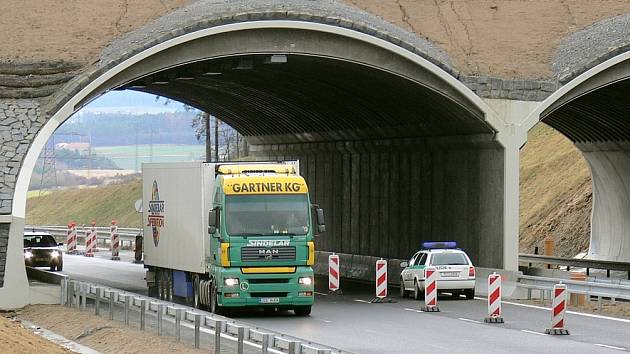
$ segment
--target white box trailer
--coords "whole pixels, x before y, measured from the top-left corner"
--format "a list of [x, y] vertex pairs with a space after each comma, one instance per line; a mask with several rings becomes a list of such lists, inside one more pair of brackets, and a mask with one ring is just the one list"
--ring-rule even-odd
[[209, 237], [207, 230], [209, 209], [212, 205], [214, 190], [215, 163], [188, 162], [184, 163], [146, 163], [142, 164], [143, 195], [144, 265], [198, 273], [207, 273], [207, 264], [206, 259], [210, 256]]

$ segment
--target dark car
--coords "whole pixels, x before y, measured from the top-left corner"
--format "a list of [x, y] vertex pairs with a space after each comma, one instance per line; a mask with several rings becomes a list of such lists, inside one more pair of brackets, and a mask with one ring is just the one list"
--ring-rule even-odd
[[50, 267], [51, 272], [55, 270], [60, 271], [63, 269], [63, 260], [62, 243], [57, 243], [53, 236], [47, 233], [41, 232], [25, 232], [24, 237], [24, 256], [26, 265], [35, 267], [42, 266]]

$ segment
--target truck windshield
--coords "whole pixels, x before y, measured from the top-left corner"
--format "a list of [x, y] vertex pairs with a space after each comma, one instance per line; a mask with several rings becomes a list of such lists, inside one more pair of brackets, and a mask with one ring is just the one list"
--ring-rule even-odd
[[306, 194], [297, 195], [238, 195], [226, 196], [226, 228], [229, 235], [261, 236], [278, 234], [283, 235], [306, 235], [309, 230], [309, 208]]

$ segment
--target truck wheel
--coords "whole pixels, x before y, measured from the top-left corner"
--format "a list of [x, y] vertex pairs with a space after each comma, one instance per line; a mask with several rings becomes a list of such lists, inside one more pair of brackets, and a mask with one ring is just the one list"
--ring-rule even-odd
[[212, 313], [219, 315], [225, 315], [226, 312], [224, 308], [218, 304], [218, 290], [216, 286], [213, 281], [211, 288], [210, 305], [210, 309]]
[[193, 302], [194, 308], [199, 309], [200, 307], [200, 299], [199, 288], [200, 290], [199, 283], [199, 278], [196, 276], [195, 275], [193, 282]]
[[299, 306], [301, 307], [296, 307], [294, 308], [294, 312], [296, 316], [309, 316], [311, 312], [311, 306]]

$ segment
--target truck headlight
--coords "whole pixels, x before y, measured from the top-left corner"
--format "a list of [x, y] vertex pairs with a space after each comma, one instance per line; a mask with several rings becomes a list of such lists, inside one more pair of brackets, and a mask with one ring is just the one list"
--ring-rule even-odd
[[24, 254], [25, 259], [29, 259], [32, 258], [33, 255], [32, 252], [28, 251], [25, 251]]
[[299, 284], [306, 285], [311, 285], [313, 281], [312, 282], [312, 278], [308, 277], [300, 277], [298, 280]]
[[235, 286], [239, 284], [239, 279], [237, 278], [225, 278], [224, 280], [224, 284], [227, 286]]
[[58, 251], [52, 251], [51, 253], [51, 257], [54, 258], [60, 257], [58, 256], [60, 255]]

